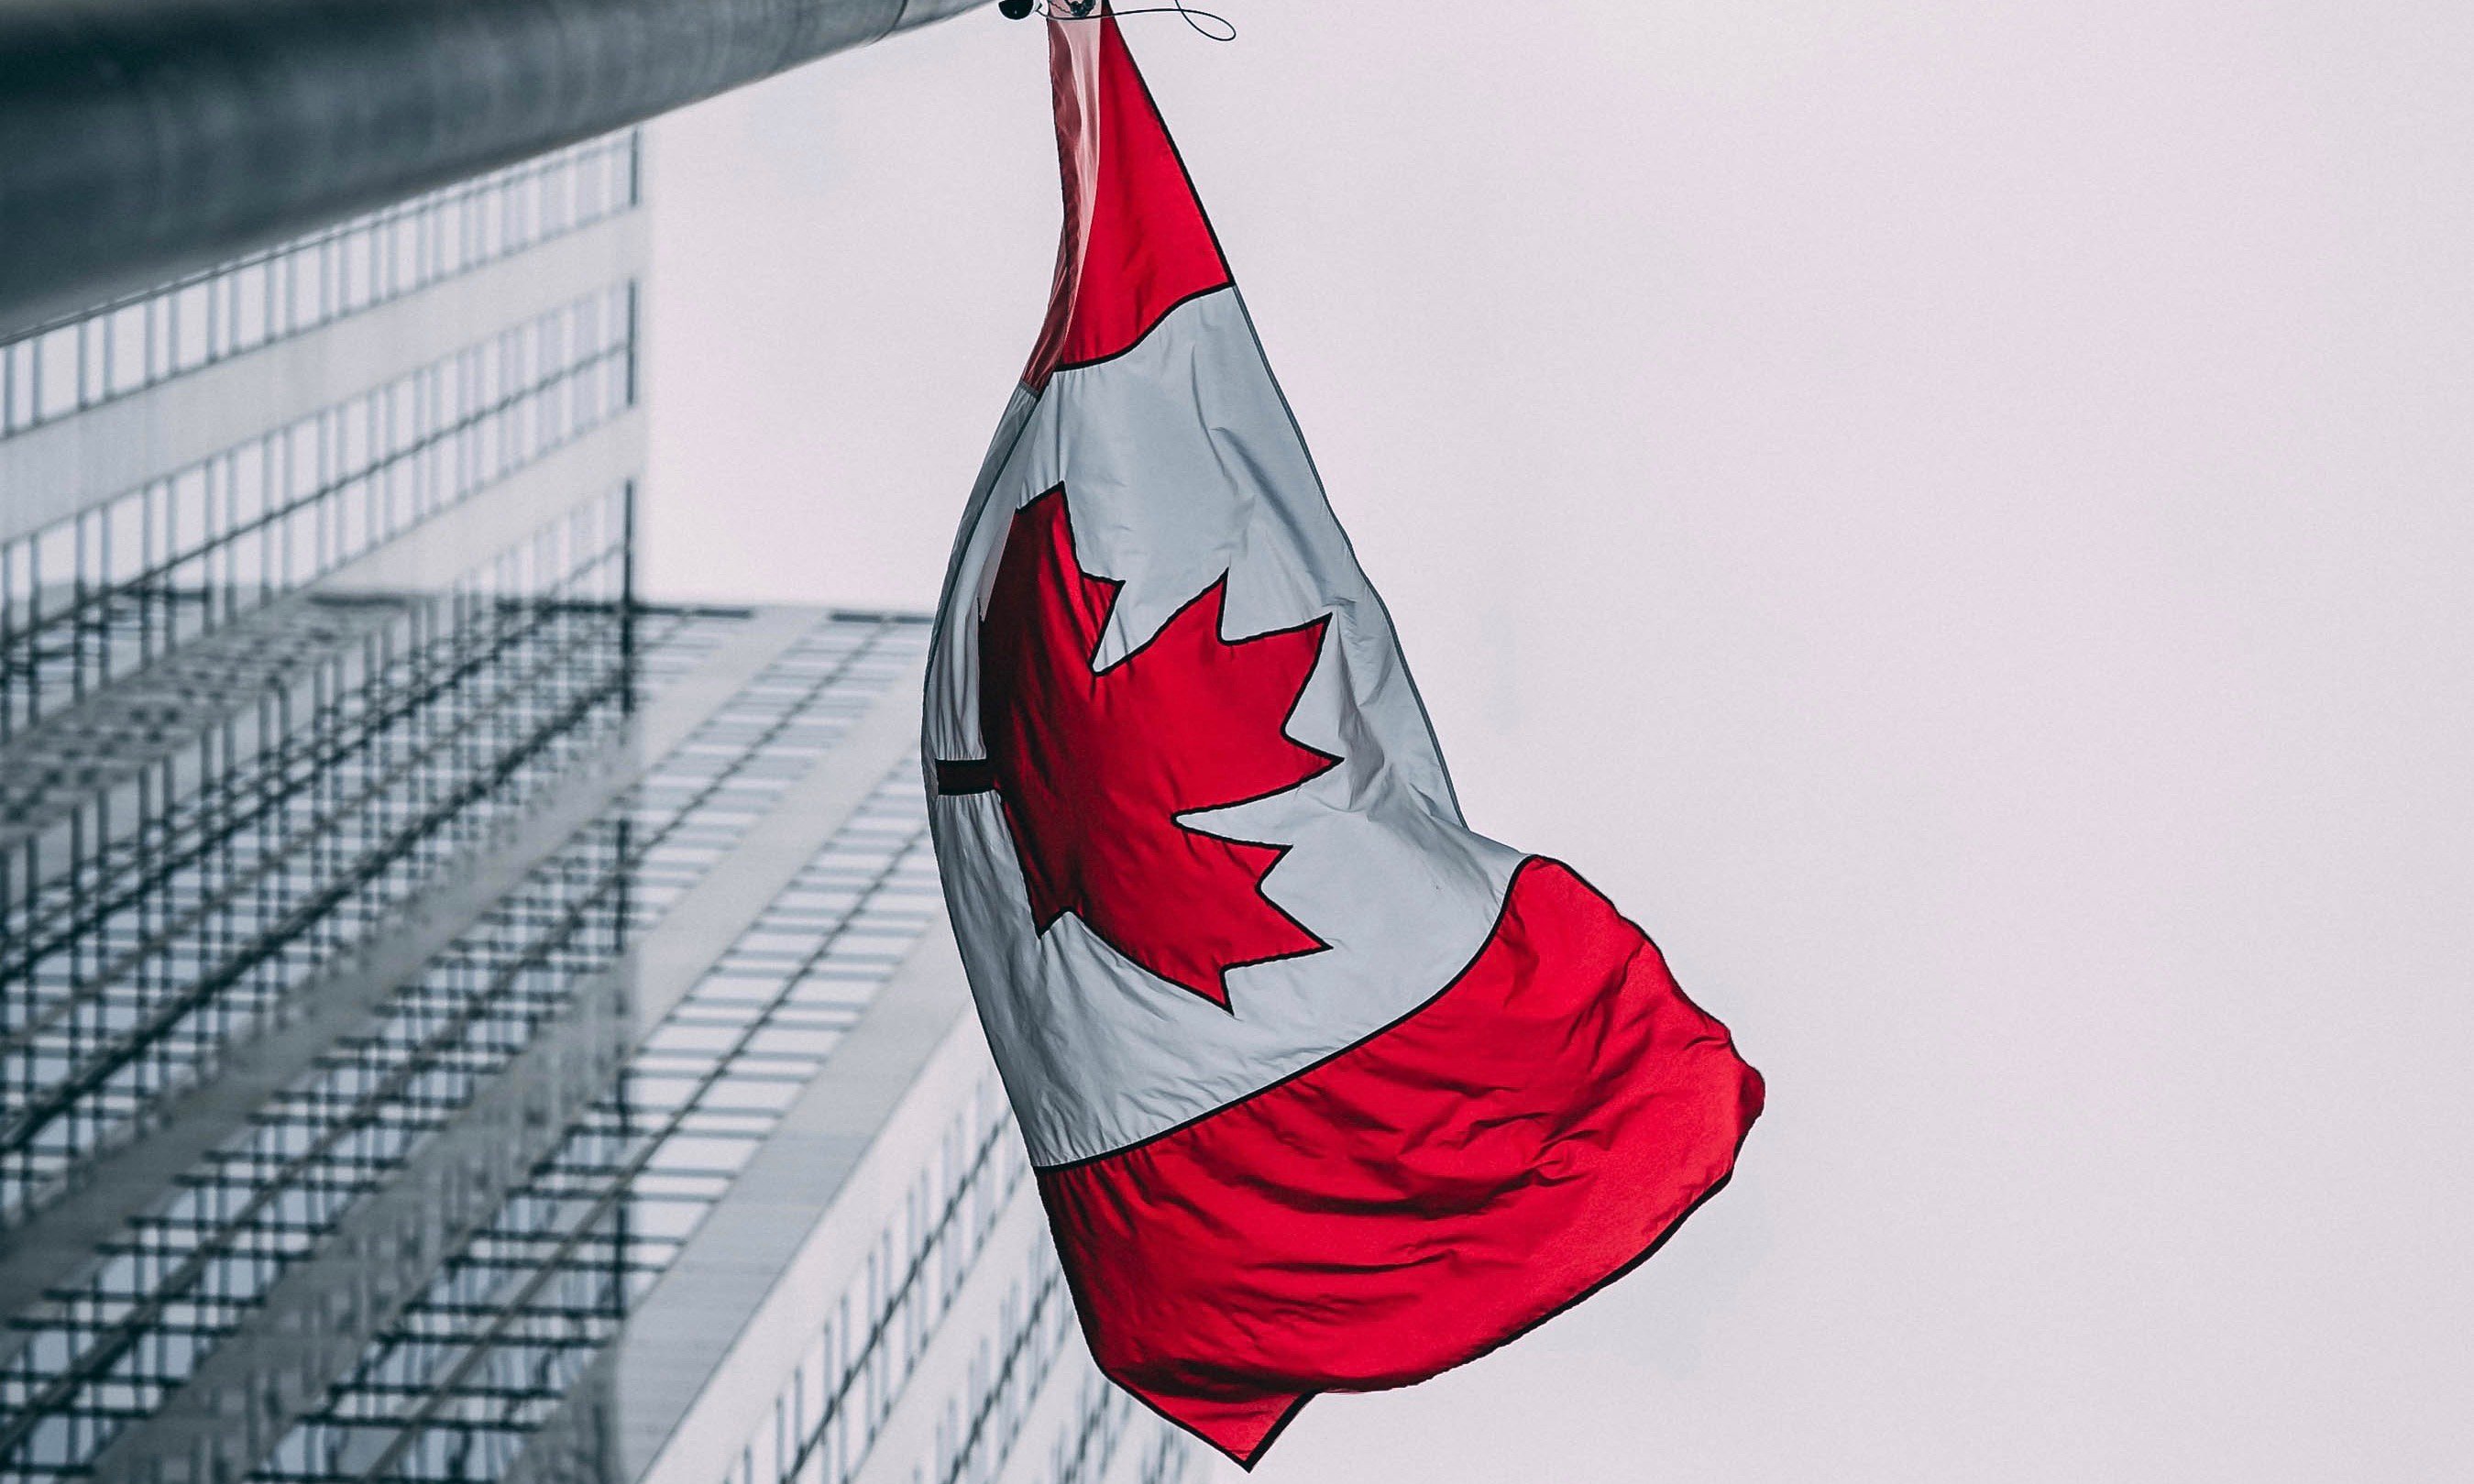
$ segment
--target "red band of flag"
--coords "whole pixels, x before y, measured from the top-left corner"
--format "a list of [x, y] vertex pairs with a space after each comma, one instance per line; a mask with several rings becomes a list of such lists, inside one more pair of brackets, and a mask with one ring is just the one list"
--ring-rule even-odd
[[1629, 1269], [1726, 1180], [1763, 1098], [1761, 1078], [1737, 1058], [1726, 1030], [1684, 996], [1651, 940], [1566, 866], [1534, 858], [1518, 872], [1493, 935], [1458, 981], [1406, 1020], [1288, 1081], [1132, 1149], [1037, 1175], [1095, 1355], [1110, 1377], [1245, 1464], [1259, 1456], [1283, 1422], [1315, 1392], [1405, 1385], [1496, 1348]]

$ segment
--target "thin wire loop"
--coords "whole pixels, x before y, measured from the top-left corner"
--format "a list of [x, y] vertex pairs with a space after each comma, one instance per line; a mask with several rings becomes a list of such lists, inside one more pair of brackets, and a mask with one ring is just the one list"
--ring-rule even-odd
[[[1176, 14], [1183, 18], [1191, 30], [1214, 42], [1234, 41], [1238, 33], [1234, 23], [1218, 13], [1174, 0], [1173, 4], [1111, 10], [1117, 17], [1151, 14]], [[1099, 12], [1097, 5], [1085, 10], [1069, 0], [1052, 0], [1037, 7], [1037, 12], [1048, 19], [1096, 19]]]

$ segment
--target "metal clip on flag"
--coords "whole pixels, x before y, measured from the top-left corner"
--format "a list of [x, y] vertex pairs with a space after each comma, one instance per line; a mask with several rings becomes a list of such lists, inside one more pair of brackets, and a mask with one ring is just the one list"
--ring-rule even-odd
[[940, 607], [925, 700], [934, 839], [953, 922], [1092, 1350], [1103, 1371], [1157, 1410], [1249, 1467], [1313, 1394], [1407, 1385], [1496, 1348], [1629, 1269], [1727, 1180], [1763, 1091], [1722, 1026], [1685, 998], [1646, 936], [1564, 864], [1507, 848], [1467, 828], [1389, 620], [1334, 517], [1190, 182], [1111, 16], [1048, 21], [1065, 212], [1049, 319], [965, 510]]

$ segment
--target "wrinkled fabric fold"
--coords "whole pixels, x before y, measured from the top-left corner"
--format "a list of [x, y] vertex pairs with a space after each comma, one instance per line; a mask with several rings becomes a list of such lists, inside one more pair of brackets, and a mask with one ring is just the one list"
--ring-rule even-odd
[[1726, 1030], [1684, 996], [1653, 943], [1565, 865], [1533, 858], [1516, 878], [1497, 928], [1465, 974], [1411, 1017], [1288, 1081], [1135, 1148], [1037, 1176], [1095, 1356], [1110, 1377], [1243, 1463], [1253, 1462], [1287, 1417], [1315, 1392], [1402, 1386], [1478, 1356], [1515, 1337], [1637, 1263], [1724, 1180], [1763, 1099], [1761, 1079], [1736, 1056]]

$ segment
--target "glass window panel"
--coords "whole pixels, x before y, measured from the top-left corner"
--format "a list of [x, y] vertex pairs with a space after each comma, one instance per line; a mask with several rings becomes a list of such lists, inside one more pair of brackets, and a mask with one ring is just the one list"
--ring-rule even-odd
[[206, 362], [208, 350], [209, 291], [204, 283], [193, 283], [177, 291], [171, 302], [171, 337], [172, 368], [176, 373], [193, 370]]

